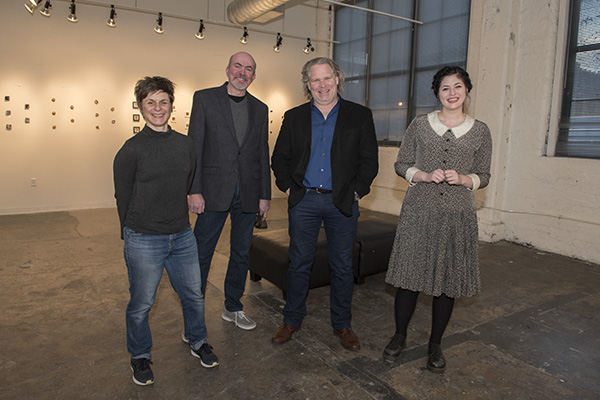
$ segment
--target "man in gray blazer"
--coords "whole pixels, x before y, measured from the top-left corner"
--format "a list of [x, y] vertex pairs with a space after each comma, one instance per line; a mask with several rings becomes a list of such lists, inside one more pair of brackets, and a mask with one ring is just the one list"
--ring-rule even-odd
[[197, 155], [197, 166], [188, 202], [190, 210], [198, 215], [194, 230], [197, 242], [202, 282], [202, 291], [204, 295], [211, 262], [217, 243], [228, 215], [231, 219], [230, 256], [224, 285], [225, 305], [222, 318], [245, 330], [256, 328], [256, 323], [245, 314], [240, 300], [244, 292], [249, 263], [249, 252], [256, 215], [265, 220], [270, 206], [271, 188], [268, 141], [268, 107], [246, 91], [255, 78], [256, 63], [250, 53], [240, 52], [231, 56], [226, 72], [229, 81], [219, 87], [196, 91], [194, 95], [188, 134], [194, 142]]

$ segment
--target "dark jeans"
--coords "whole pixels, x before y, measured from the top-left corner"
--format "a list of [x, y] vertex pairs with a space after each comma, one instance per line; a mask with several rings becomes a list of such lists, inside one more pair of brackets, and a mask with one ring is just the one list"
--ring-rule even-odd
[[184, 322], [184, 333], [193, 349], [198, 350], [206, 341], [207, 332], [204, 319], [204, 298], [200, 288], [200, 277], [196, 246], [191, 228], [175, 234], [167, 235], [155, 235], [136, 232], [126, 227], [124, 227], [124, 256], [128, 271], [130, 298], [126, 311], [127, 347], [133, 358], [151, 358], [152, 337], [148, 322], [149, 312], [154, 303], [156, 292], [165, 268], [172, 286], [181, 300]]
[[347, 217], [342, 214], [333, 203], [332, 194], [320, 194], [312, 190], [308, 190], [303, 199], [296, 205], [288, 210], [290, 243], [289, 250], [290, 263], [287, 275], [287, 297], [284, 309], [284, 322], [289, 325], [300, 326], [306, 313], [306, 297], [309, 287], [311, 268], [314, 260], [319, 231], [324, 224], [327, 241], [329, 262], [331, 270], [330, 307], [332, 326], [336, 329], [343, 329], [351, 327], [351, 308], [353, 285], [352, 250], [356, 236], [358, 215], [358, 202], [354, 203], [352, 217]]
[[230, 255], [224, 287], [226, 309], [232, 312], [243, 310], [243, 306], [240, 300], [244, 292], [249, 265], [249, 254], [256, 213], [246, 213], [242, 211], [238, 187], [236, 191], [229, 209], [223, 212], [205, 211], [197, 217], [194, 232], [196, 237], [202, 284], [202, 291], [204, 295], [211, 263], [217, 243], [228, 215], [231, 219], [230, 248]]

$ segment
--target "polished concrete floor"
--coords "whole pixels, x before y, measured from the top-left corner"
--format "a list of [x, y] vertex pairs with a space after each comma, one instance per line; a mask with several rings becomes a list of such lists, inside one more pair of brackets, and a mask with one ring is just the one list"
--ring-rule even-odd
[[[214, 259], [206, 299], [206, 320], [210, 342], [221, 361], [219, 368], [204, 369], [181, 340], [182, 320], [178, 299], [164, 276], [150, 320], [154, 339], [153, 366], [156, 380], [153, 386], [139, 387], [132, 382], [125, 342], [124, 312], [128, 298], [128, 286], [115, 208], [0, 217], [0, 399], [420, 399], [600, 399], [600, 266], [504, 242], [480, 245], [483, 292], [472, 298], [458, 300], [443, 343], [449, 367], [444, 374], [431, 374], [425, 367], [426, 346], [429, 333], [431, 299], [422, 295], [409, 329], [408, 347], [397, 362], [382, 360], [382, 351], [394, 331], [393, 312], [394, 289], [384, 283], [383, 273], [369, 277], [363, 285], [355, 286], [353, 305], [353, 327], [363, 343], [360, 352], [344, 350], [329, 325], [329, 287], [311, 290], [308, 297], [308, 313], [301, 330], [291, 342], [278, 347], [270, 344], [270, 336], [282, 320], [282, 292], [267, 282], [248, 282], [244, 301], [246, 313], [258, 322], [256, 330], [244, 332], [221, 319], [223, 300], [222, 285], [228, 252], [227, 239], [220, 242]], [[285, 225], [285, 205], [275, 200], [269, 220], [270, 228]]]

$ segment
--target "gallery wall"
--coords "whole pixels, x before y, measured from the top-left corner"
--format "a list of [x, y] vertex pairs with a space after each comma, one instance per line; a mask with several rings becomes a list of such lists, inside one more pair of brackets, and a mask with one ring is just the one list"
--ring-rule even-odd
[[[133, 108], [133, 88], [137, 80], [147, 75], [164, 75], [177, 83], [171, 127], [185, 134], [194, 90], [223, 84], [226, 80], [225, 69], [230, 55], [239, 51], [251, 52], [257, 61], [257, 77], [249, 91], [270, 106], [270, 146], [274, 145], [284, 111], [304, 101], [300, 80], [300, 67], [313, 56], [329, 54], [329, 44], [314, 39], [328, 39], [328, 31], [319, 32], [316, 22], [319, 12], [327, 14], [327, 8], [319, 11], [313, 2], [290, 2], [284, 17], [264, 25], [248, 25], [250, 35], [247, 45], [241, 45], [242, 28], [216, 25], [207, 21], [226, 21], [226, 0], [175, 0], [167, 2], [156, 0], [126, 0], [117, 4], [117, 27], [111, 28], [106, 25], [111, 1], [98, 1], [98, 5], [77, 4], [78, 23], [67, 22], [69, 2], [54, 0], [50, 17], [44, 17], [37, 11], [31, 16], [22, 4], [27, 0], [6, 0], [0, 7], [0, 48], [3, 54], [0, 66], [0, 100], [2, 107], [0, 130], [0, 214], [11, 214], [114, 206], [112, 175], [112, 162], [115, 154], [125, 140], [132, 136], [134, 127], [143, 127], [143, 117], [138, 123], [133, 120], [140, 111]], [[191, 20], [163, 17], [164, 34], [154, 33], [157, 15], [119, 9], [119, 5], [195, 18]], [[272, 51], [276, 32], [281, 32], [285, 39], [280, 54]], [[205, 19], [205, 40], [195, 39], [200, 17]], [[307, 37], [312, 37], [315, 52], [308, 55], [302, 52]], [[253, 28], [274, 33], [258, 33]]]

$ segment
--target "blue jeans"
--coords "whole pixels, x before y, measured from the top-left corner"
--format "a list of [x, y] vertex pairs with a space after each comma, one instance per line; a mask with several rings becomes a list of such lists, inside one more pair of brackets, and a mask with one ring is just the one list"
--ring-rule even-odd
[[204, 319], [204, 297], [201, 291], [201, 281], [198, 264], [196, 244], [191, 228], [175, 234], [159, 235], [140, 233], [126, 227], [124, 227], [124, 256], [128, 271], [130, 298], [126, 311], [127, 347], [133, 358], [151, 358], [152, 337], [148, 322], [149, 312], [155, 301], [156, 292], [163, 273], [163, 268], [167, 271], [171, 284], [181, 300], [184, 323], [184, 333], [193, 349], [198, 350], [206, 341], [207, 332]]
[[230, 215], [231, 222], [230, 243], [230, 256], [224, 285], [225, 307], [228, 311], [234, 312], [243, 310], [243, 306], [240, 300], [244, 292], [249, 266], [249, 254], [256, 213], [243, 213], [239, 193], [239, 187], [237, 187], [231, 204], [228, 210], [220, 212], [206, 211], [198, 215], [194, 229], [194, 233], [196, 237], [202, 282], [202, 293], [205, 293], [209, 271], [216, 246], [228, 215]]
[[331, 273], [330, 304], [332, 326], [336, 329], [345, 329], [351, 327], [351, 307], [354, 281], [352, 265], [352, 250], [356, 238], [357, 224], [359, 214], [358, 202], [354, 202], [352, 216], [348, 218], [342, 214], [333, 203], [332, 194], [320, 194], [312, 190], [308, 190], [303, 199], [296, 205], [288, 210], [289, 218], [289, 232], [290, 238], [289, 255], [290, 263], [287, 274], [287, 293], [286, 304], [284, 308], [284, 323], [294, 326], [300, 326], [307, 312], [306, 299], [309, 287], [311, 268], [314, 260], [319, 231], [323, 223], [325, 229]]

